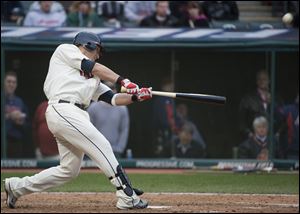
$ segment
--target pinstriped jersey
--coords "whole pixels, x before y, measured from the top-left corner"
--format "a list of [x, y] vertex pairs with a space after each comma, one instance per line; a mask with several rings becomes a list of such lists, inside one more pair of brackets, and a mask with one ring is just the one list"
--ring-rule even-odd
[[92, 100], [97, 100], [99, 96], [111, 89], [109, 89], [106, 85], [100, 83], [99, 77], [91, 75], [86, 75], [86, 73], [81, 70], [81, 63], [83, 59], [88, 59], [88, 57], [83, 54], [77, 46], [70, 44], [62, 44], [57, 47], [51, 58], [47, 75], [44, 84], [44, 90], [45, 94], [49, 100], [57, 100], [61, 99], [74, 102], [80, 103], [85, 105], [89, 105]]

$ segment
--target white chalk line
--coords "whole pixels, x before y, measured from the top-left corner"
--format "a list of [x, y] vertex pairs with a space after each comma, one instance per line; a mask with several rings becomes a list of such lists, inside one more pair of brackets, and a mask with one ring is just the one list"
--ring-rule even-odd
[[[210, 210], [200, 210], [202, 211], [197, 211], [197, 213], [224, 213], [225, 211]], [[173, 207], [171, 206], [149, 206], [146, 208], [153, 209], [168, 209]]]
[[171, 206], [149, 206], [146, 208], [153, 209], [167, 209], [173, 207]]
[[274, 206], [287, 207], [298, 208], [299, 206], [299, 204], [294, 204], [278, 203], [265, 203], [263, 204], [255, 202], [251, 203], [253, 202], [249, 203], [251, 202], [231, 202], [232, 204], [253, 205], [258, 205], [263, 207], [268, 206]]

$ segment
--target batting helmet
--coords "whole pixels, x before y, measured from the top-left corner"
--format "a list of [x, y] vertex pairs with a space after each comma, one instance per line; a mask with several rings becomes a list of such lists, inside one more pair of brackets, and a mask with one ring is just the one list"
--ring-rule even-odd
[[77, 46], [80, 45], [84, 46], [86, 48], [91, 51], [95, 50], [97, 46], [101, 49], [100, 50], [102, 49], [100, 37], [96, 34], [89, 32], [79, 32], [75, 37], [73, 41], [73, 44]]

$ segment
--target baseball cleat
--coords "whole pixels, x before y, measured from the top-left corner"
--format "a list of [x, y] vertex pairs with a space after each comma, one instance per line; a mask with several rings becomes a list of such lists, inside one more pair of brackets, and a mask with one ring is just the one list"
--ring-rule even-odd
[[4, 188], [6, 193], [7, 199], [6, 198], [6, 203], [8, 207], [13, 209], [14, 207], [15, 209], [15, 205], [17, 201], [17, 199], [13, 194], [10, 187], [9, 179], [5, 179], [4, 182]]
[[148, 204], [148, 202], [141, 199], [140, 199], [138, 203], [137, 204], [133, 206], [129, 206], [125, 204], [121, 203], [118, 203], [121, 201], [118, 201], [117, 206], [117, 208], [122, 210], [131, 209], [143, 209], [147, 208]]
[[144, 200], [140, 199], [139, 203], [134, 206], [133, 209], [143, 209], [147, 208], [148, 204], [148, 202]]

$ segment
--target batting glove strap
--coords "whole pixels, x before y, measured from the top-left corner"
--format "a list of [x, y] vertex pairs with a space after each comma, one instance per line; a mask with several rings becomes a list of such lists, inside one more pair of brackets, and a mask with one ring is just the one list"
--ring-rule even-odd
[[128, 79], [124, 79], [121, 81], [121, 85], [126, 88], [126, 92], [129, 94], [137, 94], [139, 91], [139, 86], [137, 84], [133, 83]]
[[121, 85], [123, 84], [121, 84], [124, 79], [122, 76], [119, 76], [116, 82], [117, 84]]
[[134, 94], [135, 95], [132, 95], [131, 99], [133, 102], [137, 102], [138, 100], [138, 96]]

